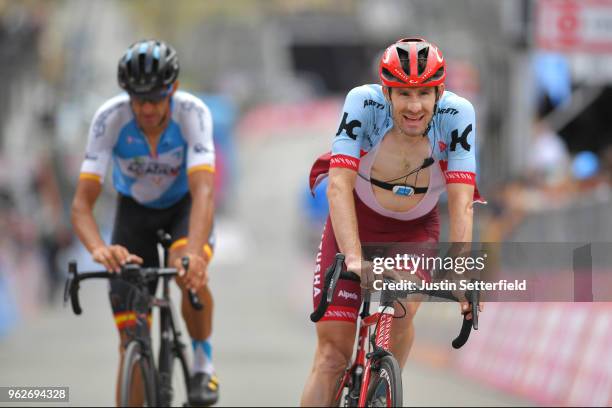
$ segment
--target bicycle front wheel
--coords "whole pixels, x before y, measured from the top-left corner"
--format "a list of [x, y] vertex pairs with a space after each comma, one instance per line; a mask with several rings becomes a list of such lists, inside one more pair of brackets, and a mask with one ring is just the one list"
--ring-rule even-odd
[[155, 380], [153, 368], [149, 359], [144, 356], [142, 352], [142, 347], [139, 342], [134, 340], [129, 343], [124, 354], [123, 364], [121, 371], [120, 402], [122, 407], [137, 406], [146, 406], [151, 407], [157, 405], [155, 390]]
[[396, 359], [390, 355], [386, 355], [379, 360], [372, 371], [365, 405], [368, 407], [398, 407], [402, 406], [402, 390], [401, 373], [399, 365]]
[[177, 401], [183, 400], [186, 404], [188, 400], [190, 380], [190, 373], [185, 353], [183, 348], [175, 345], [176, 349], [173, 353], [173, 367], [171, 377], [172, 387], [174, 398]]

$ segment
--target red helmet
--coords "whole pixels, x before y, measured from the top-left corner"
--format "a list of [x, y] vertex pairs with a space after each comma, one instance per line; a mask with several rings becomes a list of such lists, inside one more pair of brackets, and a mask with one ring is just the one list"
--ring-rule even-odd
[[421, 38], [407, 38], [399, 40], [387, 48], [382, 56], [379, 67], [379, 75], [383, 86], [392, 87], [403, 87], [436, 86], [443, 83], [446, 75], [445, 65], [445, 61], [441, 51], [434, 45]]

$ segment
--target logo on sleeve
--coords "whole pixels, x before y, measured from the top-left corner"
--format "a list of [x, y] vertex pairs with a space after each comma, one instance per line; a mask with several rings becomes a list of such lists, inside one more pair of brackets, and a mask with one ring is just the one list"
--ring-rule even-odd
[[472, 130], [472, 124], [470, 123], [462, 133], [460, 137], [457, 129], [453, 130], [451, 134], [452, 139], [450, 146], [450, 151], [455, 151], [458, 143], [462, 148], [466, 150], [466, 151], [470, 151], [471, 147], [467, 140], [468, 135]]
[[445, 151], [447, 147], [447, 144], [441, 141], [438, 141], [438, 143], [440, 151], [441, 152]]
[[364, 100], [364, 104], [363, 107], [365, 108], [368, 106], [373, 106], [380, 110], [384, 109], [384, 105], [371, 99], [367, 100]]
[[460, 112], [456, 109], [452, 108], [448, 107], [450, 108], [445, 108], [438, 110], [438, 113], [441, 114], [449, 114], [454, 116], [455, 115], [459, 113]]
[[93, 125], [93, 133], [95, 138], [101, 137], [105, 134], [106, 130], [107, 121], [110, 116], [116, 111], [120, 109], [124, 106], [124, 103], [118, 103], [105, 111], [101, 112], [98, 116]]
[[197, 105], [192, 101], [181, 102], [181, 106], [184, 111], [187, 112], [195, 111], [198, 117], [199, 127], [199, 131], [204, 131], [204, 116], [205, 112], [203, 108], [201, 106]]
[[196, 143], [193, 147], [194, 151], [199, 154], [202, 153], [206, 153], [210, 151], [209, 149], [205, 147], [202, 143]]
[[362, 126], [361, 122], [357, 120], [353, 120], [348, 123], [347, 122], [348, 113], [346, 112], [345, 111], [340, 125], [336, 134], [337, 137], [341, 134], [343, 130], [345, 130], [348, 136], [354, 140], [358, 137], [354, 134], [354, 130], [356, 127], [360, 127]]

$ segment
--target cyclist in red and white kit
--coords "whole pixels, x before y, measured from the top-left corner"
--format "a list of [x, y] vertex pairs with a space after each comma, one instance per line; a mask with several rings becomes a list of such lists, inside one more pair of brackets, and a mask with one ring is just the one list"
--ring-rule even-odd
[[[445, 89], [446, 65], [442, 53], [435, 45], [421, 38], [400, 39], [385, 50], [379, 64], [380, 85], [372, 84], [356, 87], [347, 94], [339, 127], [330, 152], [318, 158], [310, 172], [311, 189], [324, 177], [329, 176], [327, 194], [330, 210], [317, 256], [313, 287], [313, 303], [315, 308], [320, 301], [324, 274], [338, 252], [345, 253], [347, 270], [360, 274], [362, 286], [367, 287], [374, 279], [372, 271], [363, 260], [362, 245], [369, 243], [398, 243], [439, 242], [439, 220], [437, 205], [440, 194], [447, 191], [450, 225], [449, 242], [472, 242], [473, 202], [481, 200], [476, 187], [476, 168], [475, 149], [476, 127], [474, 108], [469, 101]], [[361, 303], [360, 284], [350, 281], [339, 281], [337, 290], [326, 314], [316, 326], [318, 340], [312, 369], [303, 392], [301, 404], [305, 406], [327, 406], [331, 404], [337, 381], [349, 363], [354, 343], [358, 310]], [[406, 316], [395, 321], [391, 335], [391, 350], [403, 368], [414, 338], [413, 318], [419, 306], [419, 301], [405, 302]], [[462, 303], [462, 310], [471, 318], [467, 303]]]

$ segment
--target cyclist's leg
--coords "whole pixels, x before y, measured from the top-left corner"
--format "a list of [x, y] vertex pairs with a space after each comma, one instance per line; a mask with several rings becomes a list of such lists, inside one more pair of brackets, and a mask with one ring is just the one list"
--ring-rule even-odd
[[[181, 289], [182, 296], [181, 309], [188, 331], [192, 339], [201, 340], [205, 340], [209, 338], [212, 332], [213, 300], [209, 285], [203, 286], [197, 293], [203, 306], [203, 310], [199, 311], [194, 309], [189, 302], [189, 298], [186, 293], [183, 281], [177, 278], [177, 283]], [[185, 246], [181, 245], [172, 249], [169, 259], [171, 263], [173, 266], [175, 261], [185, 255]], [[210, 246], [206, 243], [206, 253], [212, 254]], [[208, 256], [204, 259], [209, 259]]]
[[[109, 293], [115, 321], [119, 334], [120, 341], [119, 348], [119, 354], [120, 354], [116, 386], [116, 402], [118, 407], [120, 404], [120, 391], [122, 370], [124, 358], [125, 348], [131, 338], [129, 331], [133, 329], [136, 323], [136, 319], [134, 311], [129, 309], [129, 299], [134, 289], [128, 284], [119, 280], [111, 281]], [[144, 388], [140, 371], [136, 370], [130, 394], [132, 398], [130, 406], [141, 406], [144, 400]], [[149, 326], [151, 323], [151, 316], [149, 313], [148, 318]]]
[[[361, 295], [358, 283], [341, 280], [327, 312], [321, 321], [316, 324], [317, 336], [317, 345], [312, 368], [305, 385], [301, 400], [301, 406], [330, 406], [333, 401], [337, 381], [348, 365], [351, 359], [356, 331], [356, 324], [358, 309], [361, 302]], [[321, 298], [321, 291], [325, 271], [333, 261], [338, 250], [330, 220], [328, 219], [323, 234], [316, 260], [316, 265], [313, 283], [313, 305], [317, 306]]]
[[[129, 251], [142, 257], [144, 266], [158, 266], [159, 262], [156, 250], [156, 240], [155, 229], [145, 229], [144, 226], [150, 226], [150, 222], [156, 218], [149, 215], [151, 210], [141, 206], [131, 199], [119, 196], [111, 243], [125, 246]], [[118, 329], [120, 341], [119, 348], [120, 355], [116, 387], [116, 401], [119, 407], [120, 399], [121, 370], [123, 362], [125, 347], [129, 338], [128, 332], [136, 323], [134, 311], [129, 308], [130, 295], [134, 289], [128, 284], [119, 280], [110, 280], [109, 285], [109, 297], [116, 325]], [[134, 398], [134, 405], [142, 405], [144, 398], [142, 380], [137, 369], [131, 394]], [[154, 291], [153, 283], [150, 289]]]
[[395, 314], [396, 317], [403, 316], [402, 318], [393, 319], [393, 324], [391, 332], [391, 351], [397, 360], [401, 368], [403, 368], [413, 344], [415, 332], [413, 321], [413, 319], [420, 305], [421, 301], [402, 301], [402, 303], [406, 309], [405, 316], [404, 315], [404, 311], [398, 307]]
[[[198, 290], [197, 294], [203, 306], [203, 310], [199, 311], [194, 309], [190, 303], [181, 278], [176, 280], [182, 292], [181, 309], [192, 342], [194, 357], [189, 399], [192, 404], [201, 405], [209, 405], [217, 402], [219, 384], [212, 360], [212, 349], [210, 338], [212, 331], [212, 319], [214, 307], [212, 295], [209, 284]], [[191, 205], [191, 200], [188, 194], [184, 199], [179, 202], [174, 216], [170, 230], [174, 240], [170, 250], [169, 262], [171, 266], [186, 253], [186, 249]], [[209, 263], [212, 258], [214, 247], [214, 231], [211, 231], [208, 241], [202, 249], [202, 255]]]
[[[181, 288], [183, 293], [181, 307], [182, 312], [189, 333], [192, 339], [204, 341], [210, 337], [212, 330], [212, 324], [213, 300], [211, 292], [208, 285], [198, 291], [198, 295], [204, 307], [202, 311], [198, 311], [192, 308], [184, 290], [182, 279], [176, 279], [177, 282]], [[174, 211], [169, 230], [173, 239], [173, 244], [171, 245], [169, 259], [169, 266], [173, 267], [176, 261], [185, 255], [189, 226], [189, 219], [191, 208], [191, 198], [188, 193], [181, 201], [174, 206]], [[202, 249], [201, 255], [209, 262], [208, 267], [208, 271], [210, 275], [210, 262], [212, 258], [214, 247], [214, 227], [210, 233], [208, 241]]]
[[336, 390], [337, 382], [347, 367], [351, 359], [356, 331], [356, 324], [344, 321], [324, 321], [316, 324], [317, 334], [317, 343], [312, 368], [306, 381], [301, 399], [300, 406], [331, 406]]
[[[192, 340], [193, 354], [194, 355], [189, 399], [192, 404], [201, 405], [210, 405], [218, 401], [219, 382], [215, 372], [212, 356], [211, 334], [212, 332], [213, 300], [209, 285], [204, 286], [196, 292], [203, 306], [203, 310], [198, 311], [192, 307], [182, 281], [176, 280], [182, 292], [181, 310], [189, 334]], [[170, 260], [180, 259], [185, 253], [184, 248], [173, 250]]]
[[[406, 228], [407, 233], [403, 237], [399, 237], [404, 244], [400, 243], [393, 245], [388, 251], [387, 256], [393, 257], [397, 254], [402, 255], [408, 253], [419, 253], [429, 257], [434, 257], [438, 255], [435, 243], [437, 243], [439, 238], [439, 223], [438, 212], [434, 209], [428, 214], [419, 219], [410, 222], [410, 226]], [[403, 309], [398, 305], [396, 308], [396, 317], [404, 316], [401, 318], [394, 319], [391, 334], [391, 351], [396, 358], [402, 369], [406, 362], [414, 341], [415, 331], [413, 320], [424, 296], [420, 295], [410, 296], [409, 300], [400, 301], [406, 310], [405, 315]], [[426, 269], [416, 270], [416, 274], [421, 280], [430, 281], [431, 277]]]

